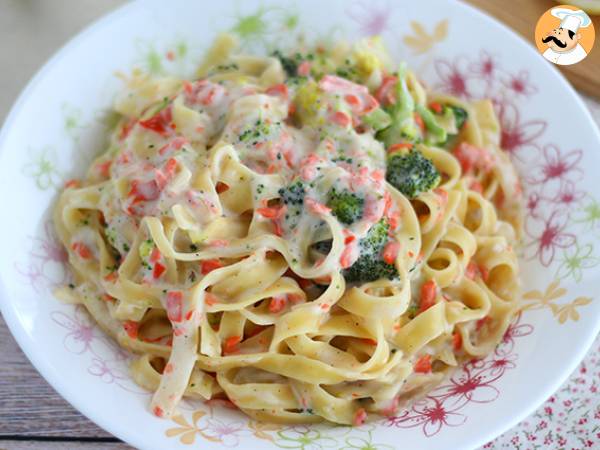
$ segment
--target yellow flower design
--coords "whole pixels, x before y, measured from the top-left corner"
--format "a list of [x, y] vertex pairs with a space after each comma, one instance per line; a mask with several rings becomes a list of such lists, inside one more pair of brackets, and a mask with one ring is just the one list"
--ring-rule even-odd
[[251, 420], [248, 423], [248, 427], [253, 433], [256, 438], [272, 441], [275, 439], [267, 432], [274, 431], [278, 431], [282, 429], [282, 426], [276, 424], [266, 423]]
[[412, 49], [416, 54], [423, 54], [429, 51], [438, 43], [444, 41], [448, 33], [448, 20], [446, 19], [437, 23], [431, 34], [426, 31], [422, 24], [416, 21], [411, 21], [410, 25], [415, 35], [406, 35], [403, 39], [404, 43]]
[[532, 310], [550, 308], [555, 315], [559, 307], [555, 304], [553, 302], [566, 294], [567, 290], [564, 288], [559, 287], [559, 281], [555, 280], [549, 285], [543, 293], [538, 290], [534, 290], [527, 292], [523, 295], [523, 300], [533, 300], [532, 302], [525, 305], [522, 309], [523, 311], [528, 310]]
[[186, 445], [194, 444], [197, 433], [201, 433], [197, 423], [206, 413], [204, 411], [198, 410], [192, 414], [192, 423], [188, 423], [186, 419], [181, 415], [176, 416], [172, 418], [172, 421], [181, 426], [179, 427], [171, 428], [165, 431], [166, 437], [171, 437], [180, 436], [180, 442]]
[[586, 305], [590, 303], [592, 299], [588, 297], [578, 297], [572, 302], [568, 304], [562, 306], [555, 315], [557, 316], [560, 324], [564, 323], [569, 319], [574, 321], [578, 321], [580, 317], [579, 313], [576, 309], [576, 307]]
[[559, 280], [555, 280], [548, 285], [544, 292], [538, 290], [534, 290], [527, 292], [523, 295], [523, 299], [527, 303], [521, 308], [523, 311], [530, 310], [536, 310], [548, 308], [557, 319], [559, 324], [563, 324], [569, 320], [579, 321], [580, 315], [576, 308], [589, 304], [593, 298], [585, 297], [579, 297], [570, 302], [562, 304], [557, 304], [556, 301], [567, 294], [567, 290], [559, 285]]
[[198, 410], [192, 414], [191, 423], [188, 423], [186, 419], [181, 415], [176, 416], [172, 418], [172, 421], [181, 426], [179, 427], [171, 428], [165, 431], [166, 437], [173, 437], [180, 436], [180, 442], [186, 445], [190, 445], [195, 442], [196, 434], [200, 434], [203, 438], [212, 442], [222, 442], [222, 439], [216, 436], [212, 436], [204, 433], [205, 430], [201, 429], [198, 424], [199, 420], [206, 415], [206, 411]]

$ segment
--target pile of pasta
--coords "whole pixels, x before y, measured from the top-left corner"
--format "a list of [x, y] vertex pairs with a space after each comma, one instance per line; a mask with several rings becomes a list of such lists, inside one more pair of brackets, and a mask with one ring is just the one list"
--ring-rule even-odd
[[[432, 388], [464, 361], [485, 356], [498, 344], [518, 308], [519, 286], [516, 254], [521, 224], [520, 186], [514, 169], [499, 143], [500, 129], [490, 101], [467, 102], [427, 91], [411, 71], [406, 80], [415, 104], [454, 104], [468, 111], [469, 119], [456, 138], [486, 152], [493, 164], [467, 171], [453, 152], [422, 142], [415, 145], [442, 174], [438, 187], [409, 199], [384, 180], [386, 150], [369, 129], [360, 125], [360, 113], [332, 114], [333, 100], [313, 122], [296, 118], [307, 106], [294, 100], [302, 78], [289, 76], [282, 58], [239, 55], [231, 36], [218, 37], [193, 81], [135, 73], [124, 78], [126, 88], [114, 105], [121, 118], [104, 153], [97, 158], [83, 179], [70, 181], [60, 196], [54, 214], [56, 232], [67, 249], [75, 281], [56, 293], [63, 300], [84, 305], [96, 322], [122, 346], [136, 355], [130, 371], [136, 383], [155, 392], [150, 409], [159, 417], [171, 417], [182, 397], [204, 400], [223, 399], [258, 420], [285, 423], [313, 423], [325, 420], [341, 424], [362, 424], [370, 413], [391, 415]], [[334, 69], [348, 63], [348, 54], [363, 73], [364, 86], [360, 89], [326, 73], [316, 77], [320, 91], [351, 89], [362, 106], [393, 69], [376, 38], [352, 47], [342, 44], [317, 49], [314, 60], [300, 61], [296, 70], [306, 79], [317, 66]], [[389, 237], [394, 244], [393, 262], [398, 276], [361, 283], [345, 281], [344, 270], [353, 259], [349, 241], [362, 237], [381, 216], [395, 221]], [[372, 210], [353, 226], [345, 225], [324, 206], [319, 191], [345, 182], [362, 188]], [[299, 177], [311, 181], [311, 198], [282, 208], [282, 190]], [[328, 238], [331, 243], [327, 253], [315, 258], [314, 244]], [[346, 94], [345, 100], [352, 105], [358, 101]], [[428, 302], [421, 298], [427, 284]], [[340, 148], [350, 149], [340, 158]]]

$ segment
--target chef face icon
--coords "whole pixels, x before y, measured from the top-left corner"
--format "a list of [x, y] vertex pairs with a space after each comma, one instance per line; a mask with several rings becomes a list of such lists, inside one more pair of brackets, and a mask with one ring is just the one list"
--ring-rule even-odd
[[581, 38], [581, 34], [576, 34], [573, 30], [560, 27], [552, 30], [542, 39], [542, 42], [555, 52], [561, 53], [562, 52], [568, 52], [574, 48], [575, 48], [578, 42]]
[[593, 45], [594, 29], [590, 18], [585, 12], [568, 5], [563, 5], [549, 9], [540, 19], [536, 28], [536, 43], [544, 58], [556, 64], [563, 65], [569, 65], [577, 63], [585, 58]]

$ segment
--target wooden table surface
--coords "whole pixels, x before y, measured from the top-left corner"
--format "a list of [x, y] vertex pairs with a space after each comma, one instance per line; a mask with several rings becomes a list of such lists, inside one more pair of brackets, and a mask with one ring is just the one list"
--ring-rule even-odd
[[[35, 449], [43, 450], [74, 449], [92, 450], [105, 449], [132, 449], [98, 427], [80, 414], [56, 393], [31, 365], [14, 340], [0, 315], [0, 450], [12, 450]], [[13, 43], [18, 42], [28, 47], [27, 58], [10, 67], [0, 75], [0, 121], [4, 117], [9, 106], [36, 68], [68, 38], [96, 17], [124, 2], [124, 0], [53, 0], [49, 2], [30, 0], [0, 0], [0, 61], [16, 60], [17, 52]]]
[[131, 448], [98, 427], [80, 414], [58, 394], [38, 373], [20, 349], [8, 329], [3, 319], [0, 317], [0, 449], [88, 449], [92, 450], [103, 449], [127, 449]]

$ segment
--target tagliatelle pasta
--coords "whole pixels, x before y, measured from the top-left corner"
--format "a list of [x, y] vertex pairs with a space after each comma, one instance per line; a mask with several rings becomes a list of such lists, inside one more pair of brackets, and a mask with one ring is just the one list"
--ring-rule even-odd
[[321, 46], [263, 57], [238, 54], [232, 37], [219, 36], [193, 81], [153, 77], [136, 72], [125, 79], [126, 89], [114, 105], [121, 118], [113, 133], [108, 150], [94, 161], [83, 181], [71, 181], [60, 197], [53, 214], [57, 233], [68, 251], [76, 282], [56, 292], [64, 300], [83, 304], [101, 327], [123, 347], [138, 355], [130, 369], [135, 382], [155, 392], [150, 409], [158, 416], [171, 417], [182, 397], [228, 400], [255, 419], [285, 423], [311, 423], [325, 420], [342, 424], [360, 424], [372, 413], [389, 415], [430, 390], [463, 361], [488, 354], [500, 340], [519, 305], [518, 265], [514, 250], [521, 228], [521, 196], [518, 176], [499, 143], [500, 129], [489, 100], [466, 103], [452, 97], [429, 92], [405, 66], [394, 67], [377, 37], [350, 45]]

